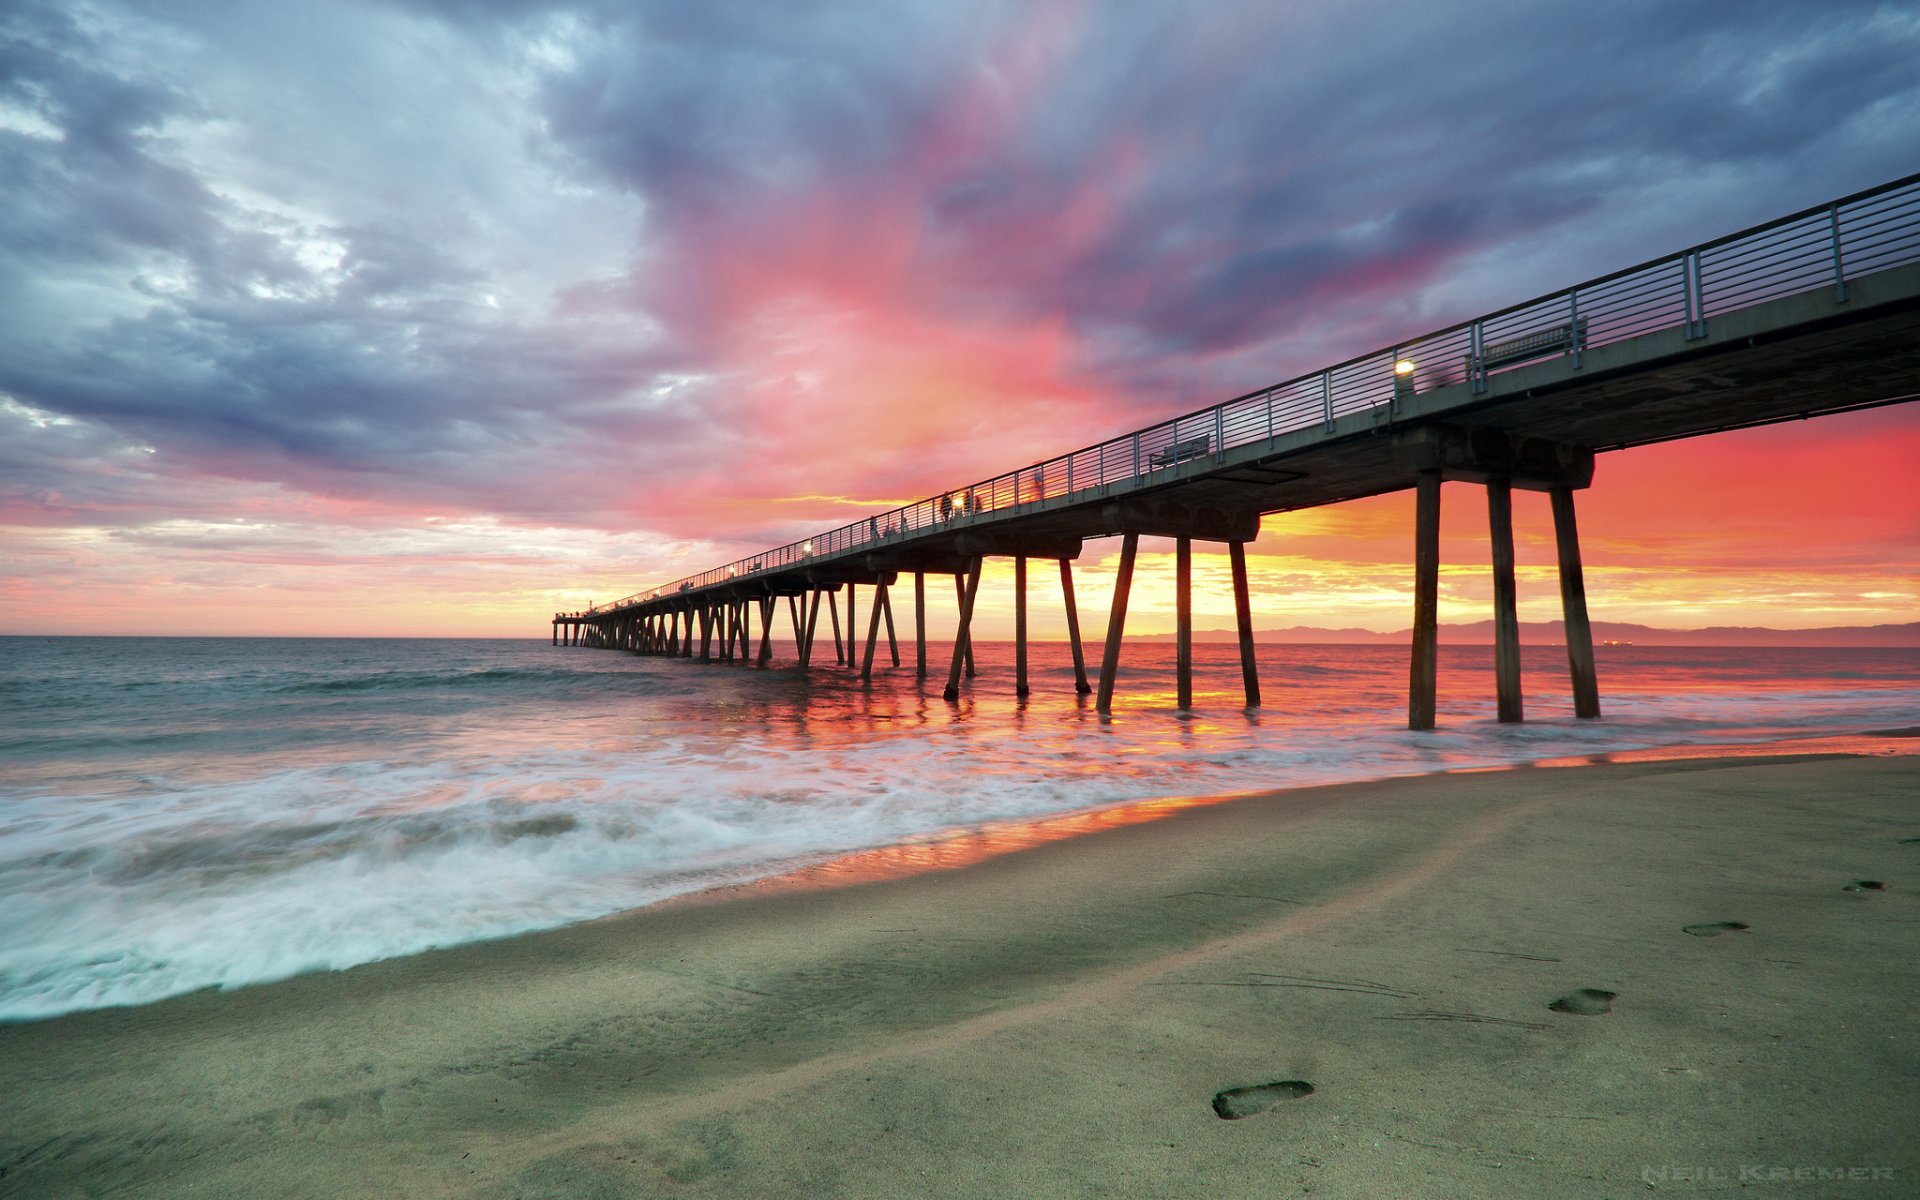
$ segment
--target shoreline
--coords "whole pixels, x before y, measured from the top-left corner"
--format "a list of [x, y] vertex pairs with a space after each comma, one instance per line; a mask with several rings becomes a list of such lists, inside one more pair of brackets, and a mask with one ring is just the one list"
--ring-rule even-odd
[[1001, 855], [1170, 817], [1186, 810], [1334, 787], [1360, 786], [1397, 781], [1634, 763], [1717, 760], [1920, 755], [1920, 726], [1842, 734], [1822, 734], [1748, 742], [1661, 745], [1485, 766], [1469, 766], [1280, 788], [1205, 795], [1154, 797], [1039, 817], [992, 822], [842, 854], [750, 880], [679, 893], [639, 908], [609, 914], [592, 920], [617, 920], [629, 914], [664, 905], [718, 901], [740, 896], [773, 894], [876, 883], [930, 872], [962, 869]]
[[[9, 1195], [61, 1195], [124, 1186], [130, 1194], [551, 1196], [888, 1194], [977, 1195], [1193, 1194], [1200, 1190], [1521, 1196], [1696, 1190], [1745, 1166], [1858, 1166], [1895, 1172], [1871, 1194], [1902, 1194], [1920, 1174], [1920, 1158], [1893, 1129], [1920, 1098], [1920, 1047], [1902, 1012], [1920, 977], [1920, 768], [1911, 731], [1886, 731], [1881, 752], [1696, 758], [1439, 774], [1254, 794], [1005, 849], [946, 870], [723, 889], [566, 927], [238, 989], [0, 1026], [10, 1112], [0, 1151]], [[1313, 1094], [1231, 1122], [1209, 1107], [1219, 1092], [1292, 1079], [1313, 1083]], [[1616, 993], [1609, 1013], [1572, 1016], [1546, 1006], [1582, 988]], [[1682, 928], [1731, 921], [1750, 928], [1705, 937]]]

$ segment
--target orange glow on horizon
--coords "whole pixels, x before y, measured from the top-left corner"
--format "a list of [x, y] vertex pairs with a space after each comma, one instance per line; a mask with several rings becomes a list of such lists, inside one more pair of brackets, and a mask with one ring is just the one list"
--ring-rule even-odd
[[[11, 524], [0, 583], [0, 633], [542, 637], [550, 613], [583, 609], [754, 554], [809, 531], [788, 527], [760, 541], [671, 540], [637, 522], [632, 532], [529, 525], [294, 495], [273, 504], [266, 490], [246, 485], [247, 518], [221, 522], [172, 521], [133, 529]], [[1578, 494], [1580, 533], [1592, 618], [1680, 629], [1729, 624], [1797, 628], [1920, 621], [1920, 490], [1907, 485], [1920, 465], [1920, 406], [1909, 405], [1603, 455], [1593, 488]], [[1357, 628], [1384, 634], [1405, 629], [1411, 620], [1411, 495], [1400, 493], [1268, 518], [1248, 557], [1256, 628]], [[1485, 499], [1471, 484], [1443, 488], [1441, 619], [1452, 624], [1491, 616]], [[1514, 494], [1521, 620], [1559, 619], [1557, 560], [1545, 497]], [[708, 533], [761, 526], [768, 510], [763, 473], [744, 472], [684, 496], [675, 524]], [[1161, 635], [1174, 629], [1171, 542], [1143, 538], [1127, 630]], [[1073, 570], [1084, 638], [1103, 637], [1119, 543], [1090, 540]], [[1193, 555], [1195, 629], [1232, 629], [1234, 618], [1227, 558], [1204, 542]], [[1007, 641], [1013, 632], [1010, 561], [988, 559], [976, 617], [976, 637]], [[1056, 574], [1048, 563], [1030, 569], [1029, 614], [1035, 639], [1062, 639], [1066, 630]], [[951, 637], [955, 607], [940, 586], [929, 589], [929, 636]], [[838, 434], [829, 430], [808, 473], [820, 481], [837, 472]], [[945, 420], [937, 413], [910, 427], [911, 437], [938, 437]], [[845, 508], [823, 508], [813, 532], [846, 523]], [[941, 478], [931, 469], [909, 473], [921, 483]]]

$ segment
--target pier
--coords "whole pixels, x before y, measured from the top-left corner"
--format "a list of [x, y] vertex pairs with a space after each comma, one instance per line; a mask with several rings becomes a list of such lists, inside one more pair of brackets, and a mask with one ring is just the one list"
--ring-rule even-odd
[[[1258, 535], [1263, 516], [1411, 489], [1417, 494], [1411, 553], [1415, 600], [1407, 704], [1411, 729], [1436, 726], [1440, 485], [1462, 480], [1485, 488], [1492, 553], [1498, 719], [1523, 720], [1512, 525], [1512, 489], [1547, 492], [1551, 501], [1575, 712], [1584, 719], [1601, 713], [1576, 522], [1575, 495], [1593, 484], [1596, 455], [1637, 446], [1920, 399], [1920, 175], [1911, 175], [1183, 415], [580, 612], [554, 615], [553, 642], [714, 661], [771, 662], [774, 638], [790, 639], [800, 668], [812, 667], [817, 637], [831, 630], [836, 665], [870, 678], [884, 626], [888, 661], [902, 665], [892, 592], [912, 576], [916, 675], [928, 678], [925, 616], [929, 590], [951, 577], [959, 616], [943, 694], [954, 701], [974, 672], [970, 628], [987, 557], [1014, 560], [1015, 692], [1027, 694], [1027, 568], [1056, 562], [1079, 692], [1111, 712], [1140, 537], [1173, 538], [1176, 561], [1176, 673], [1179, 707], [1191, 707], [1190, 558], [1195, 540], [1227, 545], [1247, 706], [1261, 705], [1244, 546]], [[1088, 679], [1071, 568], [1088, 539], [1121, 537], [1120, 558], [1097, 682]], [[865, 639], [856, 621], [865, 587]]]

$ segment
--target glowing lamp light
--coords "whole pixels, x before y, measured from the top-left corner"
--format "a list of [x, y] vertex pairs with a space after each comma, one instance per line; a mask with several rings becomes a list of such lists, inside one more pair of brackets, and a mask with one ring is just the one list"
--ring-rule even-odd
[[809, 540], [803, 544], [803, 553], [808, 554], [812, 554], [814, 550], [813, 541]]
[[1415, 362], [1405, 359], [1400, 359], [1394, 363], [1394, 373], [1398, 376], [1404, 377], [1412, 374], [1415, 369]]

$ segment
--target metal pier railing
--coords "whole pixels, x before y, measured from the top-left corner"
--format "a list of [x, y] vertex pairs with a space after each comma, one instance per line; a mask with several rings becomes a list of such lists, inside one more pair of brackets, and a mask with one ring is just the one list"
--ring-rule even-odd
[[1332, 424], [1338, 416], [1386, 407], [1412, 392], [1464, 384], [1481, 393], [1491, 376], [1554, 356], [1579, 356], [1594, 348], [1663, 330], [1684, 329], [1688, 340], [1704, 337], [1715, 316], [1828, 285], [1845, 301], [1849, 279], [1920, 261], [1920, 174], [1915, 174], [1512, 306], [1075, 451], [880, 513], [572, 615], [590, 616], [751, 576], [896, 544], [964, 519], [1064, 497], [1096, 497], [1117, 484], [1150, 482], [1155, 473], [1288, 433]]

